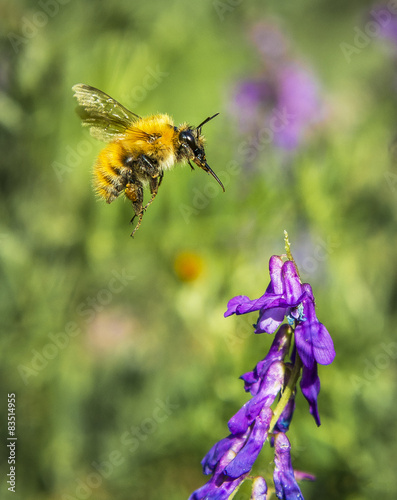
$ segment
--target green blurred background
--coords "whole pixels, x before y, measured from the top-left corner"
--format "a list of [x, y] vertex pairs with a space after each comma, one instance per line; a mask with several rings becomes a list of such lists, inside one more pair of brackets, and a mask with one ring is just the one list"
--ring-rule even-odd
[[[371, 3], [309, 0], [287, 4], [258, 1], [152, 1], [84, 2], [57, 0], [42, 2], [17, 0], [1, 4], [0, 130], [1, 134], [0, 309], [1, 313], [0, 362], [1, 498], [49, 500], [91, 499], [182, 500], [206, 481], [199, 462], [211, 446], [227, 434], [227, 421], [248, 398], [238, 377], [265, 356], [272, 338], [251, 333], [256, 316], [223, 319], [227, 301], [236, 294], [259, 297], [267, 287], [269, 256], [284, 253], [283, 230], [288, 230], [292, 249], [304, 280], [311, 283], [316, 297], [318, 316], [333, 336], [337, 355], [333, 365], [319, 368], [322, 388], [318, 402], [323, 425], [317, 428], [300, 394], [290, 433], [295, 468], [316, 474], [317, 482], [301, 484], [305, 500], [397, 498], [396, 377], [397, 342], [395, 338], [397, 171], [393, 158], [396, 123], [396, 47], [376, 34], [347, 58], [339, 44], [353, 44], [357, 28], [364, 29]], [[97, 200], [91, 188], [91, 167], [102, 146], [80, 126], [71, 89], [75, 83], [87, 83], [105, 91], [140, 115], [166, 111], [177, 123], [187, 121], [195, 125], [218, 110], [221, 115], [205, 127], [208, 162], [226, 185], [226, 193], [204, 172], [178, 166], [166, 174], [158, 196], [146, 214], [134, 240], [130, 238], [132, 207], [121, 198], [109, 206]], [[325, 115], [292, 152], [269, 144], [248, 164], [238, 147], [253, 131], [242, 132], [232, 104], [238, 82], [262, 75], [265, 65], [249, 34], [259, 21], [276, 26], [289, 42], [290, 56], [304, 61], [316, 77]], [[17, 394], [17, 469], [15, 494], [7, 492], [7, 392]], [[256, 471], [271, 472], [272, 451], [266, 445]], [[235, 497], [249, 498], [248, 486]]]

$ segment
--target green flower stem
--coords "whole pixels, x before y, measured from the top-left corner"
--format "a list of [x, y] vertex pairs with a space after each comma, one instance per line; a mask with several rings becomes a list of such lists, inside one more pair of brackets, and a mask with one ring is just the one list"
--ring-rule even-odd
[[272, 433], [275, 426], [283, 411], [294, 392], [297, 382], [299, 378], [302, 366], [302, 362], [297, 352], [296, 354], [296, 358], [294, 367], [287, 385], [284, 390], [280, 399], [273, 413], [272, 421], [270, 422], [269, 433], [270, 434]]

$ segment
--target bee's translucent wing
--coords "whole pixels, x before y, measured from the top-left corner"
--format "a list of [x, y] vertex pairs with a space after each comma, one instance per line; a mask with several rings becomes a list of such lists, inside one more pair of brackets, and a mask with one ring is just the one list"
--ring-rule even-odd
[[132, 123], [140, 118], [139, 116], [127, 109], [114, 99], [107, 94], [96, 88], [83, 84], [75, 84], [72, 89], [75, 93], [74, 95], [77, 99], [79, 105], [77, 111], [82, 120], [83, 125], [90, 127], [90, 132], [92, 136], [102, 141], [109, 142], [123, 135], [126, 129], [130, 127]]

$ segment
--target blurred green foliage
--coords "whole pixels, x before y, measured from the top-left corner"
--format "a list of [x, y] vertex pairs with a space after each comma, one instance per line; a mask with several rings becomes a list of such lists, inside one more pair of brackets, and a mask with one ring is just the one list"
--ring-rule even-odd
[[[228, 300], [235, 295], [261, 296], [268, 282], [268, 258], [283, 253], [283, 229], [288, 230], [294, 256], [305, 281], [311, 282], [317, 301], [318, 316], [334, 337], [337, 356], [332, 366], [320, 368], [322, 387], [318, 402], [323, 425], [317, 429], [301, 396], [290, 431], [296, 469], [314, 472], [318, 481], [301, 485], [306, 499], [396, 499], [396, 375], [397, 343], [395, 339], [397, 174], [392, 153], [396, 126], [396, 49], [375, 37], [348, 62], [340, 48], [342, 42], [353, 43], [356, 28], [364, 25], [370, 2], [301, 2], [290, 5], [273, 2], [158, 2], [15, 1], [2, 4], [0, 88], [1, 165], [0, 290], [1, 335], [0, 357], [1, 498], [7, 498], [7, 393], [17, 393], [17, 470], [15, 499], [181, 500], [205, 482], [199, 462], [212, 445], [227, 434], [227, 421], [248, 398], [238, 378], [266, 354], [271, 338], [252, 335], [253, 318], [222, 318]], [[211, 177], [181, 166], [166, 174], [158, 196], [146, 214], [134, 240], [130, 239], [132, 207], [121, 199], [108, 206], [95, 200], [91, 187], [91, 166], [102, 145], [89, 137], [75, 114], [71, 87], [80, 81], [104, 90], [140, 115], [166, 111], [178, 122], [197, 123], [219, 110], [222, 114], [205, 128], [208, 161], [227, 187], [224, 195]], [[237, 148], [242, 139], [229, 112], [235, 82], [260, 73], [261, 62], [247, 35], [257, 21], [270, 19], [279, 24], [295, 50], [317, 73], [328, 112], [326, 121], [294, 154], [288, 155], [267, 146], [256, 159], [255, 169], [247, 170]], [[265, 446], [257, 472], [271, 471], [272, 450]], [[147, 74], [156, 74], [156, 84], [147, 89]]]

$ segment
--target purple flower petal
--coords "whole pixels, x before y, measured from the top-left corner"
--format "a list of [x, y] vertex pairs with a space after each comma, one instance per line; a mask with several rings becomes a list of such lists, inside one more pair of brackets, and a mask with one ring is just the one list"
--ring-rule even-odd
[[267, 291], [265, 292], [271, 292], [275, 294], [283, 294], [283, 284], [282, 277], [281, 273], [283, 265], [284, 264], [282, 260], [279, 256], [272, 256], [269, 261], [269, 267], [270, 277], [271, 281]]
[[270, 407], [282, 387], [285, 374], [285, 368], [283, 363], [277, 361], [272, 364], [268, 370], [258, 393], [249, 400], [228, 422], [229, 429], [232, 434], [241, 434], [245, 432], [258, 416], [264, 407]]
[[284, 126], [275, 132], [274, 137], [275, 144], [285, 149], [290, 150], [295, 149], [302, 141], [308, 129], [325, 117], [324, 106], [319, 96], [318, 84], [316, 79], [313, 74], [301, 65], [294, 63], [285, 63], [279, 67], [276, 73], [278, 92], [278, 99], [277, 108], [280, 112], [283, 118]]
[[272, 256], [269, 262], [269, 266], [271, 281], [265, 294], [258, 299], [251, 300], [249, 297], [242, 295], [237, 296], [231, 299], [228, 303], [227, 310], [224, 314], [225, 317], [229, 316], [235, 313], [238, 314], [243, 314], [261, 309], [265, 307], [276, 307], [279, 305], [277, 301], [280, 297], [283, 290], [283, 283], [281, 279], [281, 270], [283, 263], [280, 257], [276, 256]]
[[[210, 467], [213, 472], [212, 478], [204, 485], [193, 493], [188, 500], [227, 500], [232, 493], [246, 477], [244, 474], [233, 480], [224, 473], [225, 467], [234, 459], [236, 455], [245, 444], [249, 433], [242, 436], [229, 437], [219, 442], [220, 446], [215, 445], [208, 454], [208, 464], [203, 464], [203, 468]], [[219, 461], [214, 465], [215, 460]], [[211, 461], [211, 466], [209, 465]]]
[[311, 333], [310, 324], [304, 326], [302, 322], [301, 324], [298, 324], [295, 330], [295, 336], [296, 348], [304, 366], [311, 368], [314, 366], [315, 360], [313, 351], [313, 347], [311, 337]]
[[303, 365], [302, 376], [300, 383], [300, 386], [303, 394], [309, 404], [309, 411], [313, 416], [315, 420], [317, 425], [320, 426], [321, 424], [317, 403], [317, 398], [320, 391], [320, 380], [318, 376], [317, 369], [317, 363], [315, 363], [312, 368], [308, 368]]
[[317, 477], [312, 474], [306, 472], [295, 470], [294, 471], [295, 480], [300, 481], [304, 480], [315, 481]]
[[251, 302], [248, 296], [239, 295], [229, 300], [227, 307], [227, 311], [224, 313], [224, 317], [227, 317], [235, 313], [236, 313], [236, 311], [237, 307], [246, 302]]
[[[256, 367], [254, 370], [246, 373], [240, 376], [240, 377], [244, 382], [244, 388], [246, 392], [250, 392], [253, 396], [254, 395], [258, 392], [260, 385], [261, 381], [258, 377], [256, 373]], [[263, 360], [259, 362], [257, 366], [261, 363], [262, 363], [266, 362]]]
[[266, 500], [267, 492], [267, 486], [266, 482], [264, 478], [260, 476], [258, 476], [253, 479], [252, 486], [251, 500]]
[[245, 479], [246, 475], [241, 476], [238, 478], [233, 480], [222, 474], [218, 474], [220, 475], [213, 476], [213, 478], [200, 488], [193, 492], [189, 499], [190, 500], [228, 500], [230, 496], [235, 490]]
[[226, 456], [228, 452], [232, 451], [233, 453], [237, 453], [244, 445], [246, 439], [248, 435], [247, 431], [246, 433], [242, 434], [232, 434], [222, 439], [216, 443], [214, 445], [205, 456], [201, 462], [203, 469], [203, 474], [212, 474], [215, 470], [221, 460]]
[[257, 80], [245, 80], [237, 87], [237, 91], [235, 97], [235, 102], [238, 107], [243, 107], [247, 111], [252, 110], [253, 113], [257, 109], [260, 104], [260, 102], [267, 98], [268, 91], [269, 89], [267, 83]]
[[275, 453], [275, 467], [273, 476], [277, 498], [281, 500], [304, 500], [300, 489], [295, 479], [291, 461], [290, 450], [291, 446], [287, 437], [284, 433], [277, 433], [274, 439]]
[[379, 36], [390, 40], [395, 43], [397, 43], [397, 17], [395, 14], [393, 8], [393, 13], [389, 10], [392, 10], [386, 4], [382, 4], [376, 6], [370, 13], [368, 17], [370, 21], [375, 21], [377, 25], [377, 30], [379, 30]]
[[267, 437], [267, 434], [273, 413], [270, 408], [263, 408], [255, 420], [252, 431], [243, 448], [239, 451], [234, 459], [229, 463], [225, 469], [225, 473], [232, 478], [236, 478], [250, 471], [256, 459], [260, 452]]
[[203, 469], [203, 473], [207, 475], [213, 473], [218, 463], [225, 454], [240, 440], [241, 446], [245, 443], [243, 439], [242, 441], [240, 436], [229, 435], [229, 436], [216, 443], [209, 451], [205, 456], [201, 462]]
[[246, 296], [241, 295], [233, 298], [229, 301], [227, 309], [224, 315], [226, 317], [234, 313], [238, 315], [260, 310], [260, 314], [256, 326], [255, 333], [274, 333], [284, 320], [284, 317], [289, 313], [290, 309], [298, 306], [306, 296], [306, 294], [302, 287], [294, 262], [290, 261], [283, 262], [279, 256], [272, 256], [269, 262], [269, 269], [271, 281], [265, 293], [260, 298], [251, 300]]
[[335, 351], [332, 339], [329, 333], [326, 328], [322, 323], [319, 323], [311, 329], [313, 347], [313, 351], [314, 357], [317, 362], [322, 365], [327, 365], [332, 363], [335, 357]]
[[239, 315], [264, 309], [276, 308], [281, 306], [286, 307], [290, 305], [285, 299], [282, 295], [267, 292], [259, 298], [251, 300], [246, 296], [237, 296], [230, 300], [228, 303], [227, 311], [224, 314], [225, 317], [235, 314]]
[[307, 298], [303, 300], [303, 314], [306, 319], [298, 323], [295, 330], [295, 336], [297, 349], [303, 363], [308, 368], [312, 368], [315, 361], [323, 365], [331, 364], [335, 356], [335, 352], [332, 339], [325, 326], [318, 321], [315, 311], [314, 302], [310, 285], [304, 283], [303, 288], [308, 294]]
[[269, 368], [275, 361], [282, 361], [288, 352], [290, 347], [291, 340], [291, 336], [288, 325], [283, 325], [276, 334], [271, 345], [269, 352], [263, 360], [259, 361], [253, 371], [245, 373], [240, 377], [245, 383], [244, 388], [247, 392], [249, 391], [253, 396], [257, 394]]
[[287, 303], [292, 307], [296, 307], [302, 300], [303, 291], [299, 276], [296, 269], [294, 262], [290, 261], [286, 261], [282, 268], [282, 276], [284, 287], [283, 291], [283, 295]]
[[249, 312], [253, 312], [259, 310], [274, 308], [281, 306], [286, 307], [288, 304], [282, 295], [270, 293], [266, 292], [264, 295], [257, 299], [253, 299], [251, 302], [245, 301], [236, 307], [236, 314], [244, 314]]
[[287, 307], [273, 307], [275, 308], [265, 310], [260, 316], [256, 325], [255, 333], [266, 333], [270, 334], [274, 333], [284, 320], [287, 312]]

